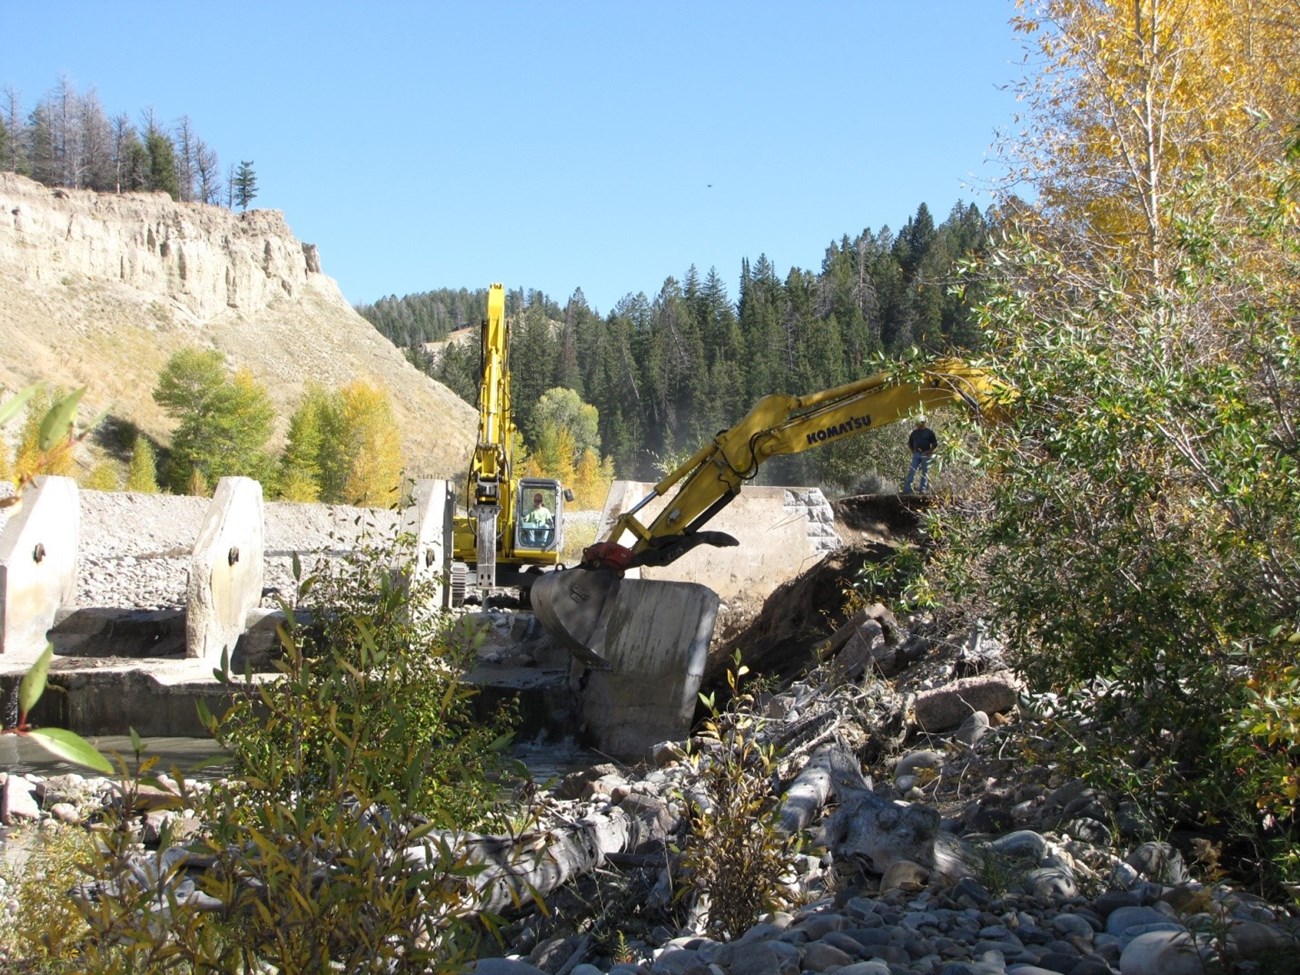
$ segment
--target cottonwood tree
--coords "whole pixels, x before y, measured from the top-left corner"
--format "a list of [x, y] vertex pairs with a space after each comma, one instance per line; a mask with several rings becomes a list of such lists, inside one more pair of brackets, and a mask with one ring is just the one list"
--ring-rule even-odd
[[348, 504], [366, 507], [390, 507], [399, 500], [404, 464], [401, 440], [387, 389], [363, 380], [355, 380], [338, 391], [330, 391], [312, 384], [290, 419], [289, 432], [280, 470], [280, 493], [287, 500]]
[[1297, 148], [1287, 149], [1285, 123], [1295, 102], [1296, 80], [1279, 67], [1300, 59], [1294, 11], [1265, 4], [1227, 5], [1206, 0], [1140, 0], [1123, 4], [1055, 0], [1031, 6], [1017, 24], [1042, 57], [1042, 73], [1025, 82], [1024, 137], [1008, 147], [1037, 194], [1034, 206], [1008, 195], [997, 216], [1003, 241], [982, 268], [986, 296], [980, 315], [999, 371], [1018, 391], [1007, 422], [986, 427], [987, 520], [945, 523], [954, 552], [969, 557], [971, 593], [988, 600], [1034, 686], [1063, 692], [1086, 718], [1073, 728], [1098, 766], [1127, 788], [1160, 797], [1165, 815], [1226, 821], [1238, 840], [1292, 839], [1295, 802], [1269, 826], [1256, 815], [1265, 757], [1241, 716], [1253, 689], [1270, 674], [1300, 620], [1300, 541], [1292, 528], [1300, 496], [1295, 319], [1300, 307], [1296, 284]]
[[1030, 180], [1056, 233], [1070, 232], [1079, 258], [1118, 257], [1159, 285], [1173, 272], [1166, 250], [1178, 242], [1170, 236], [1177, 210], [1176, 190], [1189, 178], [1202, 175], [1243, 188], [1258, 188], [1264, 164], [1277, 158], [1300, 91], [1300, 79], [1290, 63], [1300, 29], [1293, 4], [1272, 0], [1235, 6], [1209, 0], [1138, 0], [1120, 5], [1089, 0], [1052, 0], [1025, 5], [1029, 11], [1013, 22], [1037, 49], [1040, 72], [1019, 86], [1030, 111], [1024, 117], [1026, 137], [1008, 145], [1007, 159], [1019, 165], [1014, 174]]
[[210, 487], [223, 476], [249, 476], [272, 486], [275, 464], [265, 448], [273, 429], [274, 411], [267, 393], [246, 369], [229, 376], [220, 351], [189, 348], [174, 353], [160, 374], [152, 396], [177, 423], [163, 477], [170, 488], [182, 494], [198, 482]]
[[343, 488], [345, 503], [366, 507], [392, 508], [398, 501], [401, 493], [403, 462], [401, 438], [387, 390], [363, 380], [355, 380], [340, 390], [340, 412], [344, 437], [348, 476]]

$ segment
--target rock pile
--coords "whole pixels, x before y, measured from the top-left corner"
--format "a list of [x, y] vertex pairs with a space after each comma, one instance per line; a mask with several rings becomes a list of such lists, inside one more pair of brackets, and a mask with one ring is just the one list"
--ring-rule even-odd
[[[1300, 946], [1300, 925], [1288, 910], [1226, 885], [1193, 882], [1180, 852], [1152, 835], [1138, 808], [1002, 756], [1010, 729], [1003, 716], [968, 709], [953, 727], [954, 707], [926, 733], [916, 722], [918, 696], [886, 684], [870, 672], [852, 680], [833, 661], [786, 691], [759, 699], [761, 735], [786, 753], [779, 775], [785, 794], [782, 822], [808, 834], [808, 847], [782, 882], [797, 908], [772, 914], [728, 943], [709, 936], [706, 911], [671, 911], [672, 850], [684, 841], [691, 808], [709, 801], [680, 743], [664, 743], [652, 764], [633, 771], [603, 764], [573, 774], [535, 795], [540, 825], [514, 842], [527, 847], [546, 837], [545, 870], [571, 884], [582, 868], [639, 870], [638, 917], [622, 919], [631, 936], [614, 950], [597, 944], [581, 925], [561, 926], [572, 911], [516, 916], [500, 956], [477, 961], [479, 975], [794, 975], [800, 971], [849, 975], [1174, 975], [1186, 972], [1287, 972]], [[0, 812], [7, 822], [91, 823], [118, 793], [112, 782], [70, 775], [49, 779], [0, 774]], [[156, 843], [166, 824], [182, 838], [203, 829], [191, 812], [143, 808], [135, 821], [142, 844]], [[983, 673], [984, 687], [1014, 686], [1002, 671]], [[924, 680], [934, 697], [948, 690], [934, 669]], [[706, 761], [717, 743], [695, 742], [695, 761]], [[169, 862], [189, 855], [184, 845], [158, 852]], [[507, 838], [489, 838], [492, 850], [506, 849]], [[862, 759], [881, 781], [862, 777]]]

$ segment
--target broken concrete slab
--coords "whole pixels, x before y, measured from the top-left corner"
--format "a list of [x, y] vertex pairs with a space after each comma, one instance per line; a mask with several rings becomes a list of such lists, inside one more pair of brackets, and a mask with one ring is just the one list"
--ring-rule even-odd
[[604, 656], [609, 669], [592, 669], [576, 658], [569, 678], [578, 698], [581, 725], [594, 748], [617, 758], [643, 759], [657, 742], [684, 739], [689, 735], [718, 606], [717, 594], [701, 584], [625, 579], [611, 598], [604, 635]]

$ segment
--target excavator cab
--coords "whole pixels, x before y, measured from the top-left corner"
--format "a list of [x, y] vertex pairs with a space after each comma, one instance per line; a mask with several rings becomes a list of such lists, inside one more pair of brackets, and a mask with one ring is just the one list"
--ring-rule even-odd
[[564, 496], [558, 480], [541, 478], [525, 478], [520, 480], [515, 505], [516, 521], [515, 553], [525, 561], [529, 556], [558, 551], [562, 544], [561, 532]]

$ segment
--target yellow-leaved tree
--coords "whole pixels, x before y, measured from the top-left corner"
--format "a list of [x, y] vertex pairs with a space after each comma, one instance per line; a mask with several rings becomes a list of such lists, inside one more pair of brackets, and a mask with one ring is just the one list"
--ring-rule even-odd
[[28, 403], [24, 421], [15, 453], [12, 476], [15, 481], [22, 482], [39, 475], [71, 476], [75, 466], [75, 447], [78, 440], [71, 436], [59, 438], [46, 446], [42, 446], [43, 437], [42, 428], [44, 419], [63, 397], [60, 392], [51, 388], [43, 387], [36, 391]]
[[340, 414], [346, 438], [348, 476], [344, 485], [344, 499], [347, 503], [368, 507], [391, 507], [398, 502], [402, 486], [403, 458], [401, 439], [387, 389], [362, 380], [355, 380], [340, 390]]
[[157, 480], [157, 461], [156, 454], [150, 441], [144, 434], [137, 433], [128, 467], [125, 490], [129, 492], [146, 493], [159, 493], [159, 486]]
[[387, 389], [359, 378], [338, 391], [329, 391], [318, 385], [310, 385], [290, 420], [286, 446], [281, 460], [279, 482], [280, 498], [293, 501], [339, 503], [368, 507], [390, 507], [399, 501], [404, 464], [401, 440]]
[[1031, 184], [1039, 201], [1032, 222], [1069, 243], [1072, 262], [1117, 258], [1148, 281], [1162, 287], [1176, 270], [1170, 260], [1171, 235], [1188, 202], [1177, 192], [1192, 178], [1211, 179], [1245, 194], [1267, 191], [1266, 164], [1280, 156], [1300, 98], [1300, 73], [1294, 68], [1298, 26], [1294, 4], [1281, 0], [1255, 0], [1245, 3], [1222, 0], [1021, 0], [1013, 26], [1027, 38], [1036, 71], [1018, 86], [1028, 109], [1019, 118], [1022, 134], [1001, 144], [1014, 181]]

